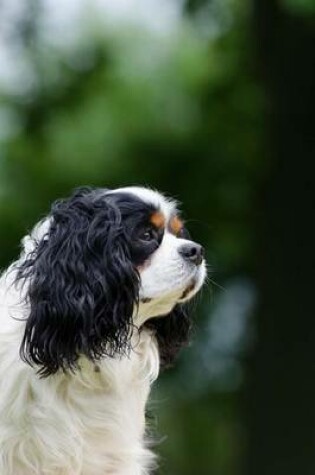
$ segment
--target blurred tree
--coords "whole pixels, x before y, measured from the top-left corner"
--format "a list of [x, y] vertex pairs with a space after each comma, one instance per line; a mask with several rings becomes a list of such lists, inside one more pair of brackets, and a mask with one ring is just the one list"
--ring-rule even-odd
[[249, 475], [295, 475], [299, 473], [310, 475], [315, 473], [315, 328], [313, 290], [315, 279], [315, 229], [314, 224], [315, 198], [315, 184], [313, 166], [315, 151], [314, 133], [315, 75], [315, 40], [314, 17], [304, 16], [301, 11], [286, 9], [286, 3], [272, 0], [253, 0], [254, 27], [257, 46], [259, 71], [266, 93], [268, 107], [266, 115], [266, 131], [268, 138], [265, 150], [269, 165], [256, 210], [257, 253], [258, 257], [257, 274], [260, 296], [258, 309], [257, 338], [253, 360], [250, 366], [249, 386], [246, 401], [246, 412], [249, 418], [248, 448], [245, 473]]

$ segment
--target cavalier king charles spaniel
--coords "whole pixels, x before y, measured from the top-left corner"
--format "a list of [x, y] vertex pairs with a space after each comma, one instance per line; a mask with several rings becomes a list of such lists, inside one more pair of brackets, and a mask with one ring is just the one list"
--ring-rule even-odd
[[191, 240], [173, 201], [153, 190], [139, 187], [130, 187], [113, 190], [85, 188], [77, 190], [69, 198], [55, 202], [49, 215], [37, 224], [31, 233], [24, 238], [21, 255], [2, 275], [0, 281], [0, 475], [148, 475], [156, 463], [145, 430], [145, 408], [152, 382], [157, 378], [160, 367], [170, 365], [179, 350], [188, 340], [190, 321], [185, 311], [185, 303], [196, 294], [204, 282], [206, 271], [203, 248]]

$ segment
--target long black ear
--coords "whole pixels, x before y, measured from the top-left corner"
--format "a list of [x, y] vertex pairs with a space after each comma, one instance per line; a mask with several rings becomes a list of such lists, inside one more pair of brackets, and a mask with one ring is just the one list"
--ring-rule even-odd
[[188, 345], [191, 332], [192, 324], [187, 311], [188, 309], [187, 304], [177, 304], [170, 314], [161, 317], [153, 318], [146, 323], [147, 327], [153, 330], [158, 341], [160, 357], [161, 367], [166, 368], [171, 366], [181, 348]]
[[59, 369], [74, 369], [81, 354], [95, 361], [105, 355], [112, 356], [117, 353], [127, 351], [130, 337], [133, 310], [138, 300], [139, 277], [131, 262], [127, 236], [122, 226], [119, 209], [105, 197], [98, 195], [90, 190], [80, 190], [67, 200], [59, 201], [53, 205], [50, 218], [51, 224], [45, 237], [35, 244], [34, 250], [20, 266], [18, 275], [27, 285], [30, 313], [26, 322], [25, 332], [21, 347], [21, 357], [29, 363], [38, 365], [40, 375], [47, 376], [54, 373]]

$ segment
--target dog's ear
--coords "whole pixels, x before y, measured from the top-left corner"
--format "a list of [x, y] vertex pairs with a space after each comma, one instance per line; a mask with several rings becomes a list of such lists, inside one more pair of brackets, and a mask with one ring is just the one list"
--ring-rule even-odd
[[134, 307], [138, 302], [139, 277], [131, 262], [127, 236], [122, 226], [119, 209], [111, 201], [91, 190], [80, 190], [69, 199], [56, 202], [52, 208], [49, 228], [45, 236], [38, 241], [19, 267], [18, 278], [23, 279], [27, 287], [27, 297], [30, 307], [21, 348], [21, 357], [29, 363], [38, 365], [40, 375], [47, 376], [61, 369], [74, 369], [81, 354], [95, 361], [104, 355], [110, 356], [127, 350], [132, 324], [132, 316]]
[[153, 318], [146, 323], [146, 326], [151, 329], [154, 333], [158, 342], [161, 367], [164, 368], [170, 367], [175, 359], [181, 348], [185, 346], [189, 343], [192, 325], [191, 320], [188, 315], [188, 308], [187, 304], [177, 304], [171, 312], [171, 313], [165, 316], [157, 317]]

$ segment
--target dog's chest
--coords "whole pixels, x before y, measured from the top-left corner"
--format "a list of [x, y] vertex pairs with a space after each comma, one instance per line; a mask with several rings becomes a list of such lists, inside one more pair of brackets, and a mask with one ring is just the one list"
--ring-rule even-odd
[[[15, 374], [16, 378], [11, 378], [11, 386], [3, 386], [6, 392], [0, 405], [0, 475], [147, 475], [153, 459], [151, 452], [145, 448], [145, 407], [152, 381], [158, 376], [159, 360], [157, 346], [149, 333], [143, 333], [129, 357], [111, 359], [105, 357], [96, 368], [88, 361], [81, 361], [81, 370], [69, 375], [60, 374], [44, 379], [35, 378], [33, 370], [20, 361], [17, 369], [12, 358], [11, 375]], [[7, 348], [4, 354], [9, 359], [10, 353]], [[2, 364], [7, 361], [3, 357]]]
[[84, 368], [80, 379], [75, 382], [69, 390], [68, 399], [71, 404], [72, 416], [78, 423], [82, 447], [82, 470], [79, 475], [138, 475], [147, 473], [144, 468], [150, 465], [152, 456], [145, 446], [145, 406], [149, 395], [151, 382], [157, 377], [158, 367], [158, 355], [155, 343], [148, 334], [142, 336], [134, 352], [128, 357], [111, 360], [105, 360], [94, 369], [93, 374], [85, 379]]

